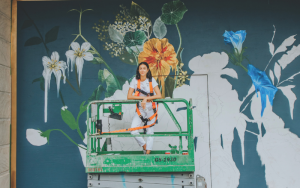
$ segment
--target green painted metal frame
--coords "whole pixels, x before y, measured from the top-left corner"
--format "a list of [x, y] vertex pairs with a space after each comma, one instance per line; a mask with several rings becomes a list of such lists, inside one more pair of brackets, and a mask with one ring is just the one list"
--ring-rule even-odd
[[[129, 133], [107, 133], [100, 135], [96, 133], [96, 119], [100, 118], [99, 109], [102, 104], [135, 104], [141, 100], [99, 100], [90, 102], [87, 107], [87, 142], [86, 173], [105, 173], [128, 172], [191, 172], [195, 170], [194, 159], [193, 123], [192, 101], [188, 102], [186, 99], [156, 99], [158, 100], [153, 100], [159, 104], [162, 103], [171, 117], [179, 132], [156, 132], [152, 135], [148, 135], [143, 133], [139, 135], [132, 135]], [[144, 137], [175, 137], [179, 137], [179, 146], [178, 150], [173, 149], [167, 150], [152, 150], [150, 155], [143, 155], [143, 151], [101, 151], [100, 144], [100, 138], [119, 137], [137, 137], [135, 136]], [[187, 131], [182, 131], [181, 127], [166, 102], [182, 102], [186, 105], [187, 119]], [[91, 111], [91, 104], [97, 104], [97, 117], [94, 117], [92, 122]], [[182, 150], [182, 136], [186, 136], [188, 140], [188, 150]], [[172, 154], [165, 154], [165, 152], [169, 152]], [[188, 153], [188, 155], [183, 155], [183, 153]]]

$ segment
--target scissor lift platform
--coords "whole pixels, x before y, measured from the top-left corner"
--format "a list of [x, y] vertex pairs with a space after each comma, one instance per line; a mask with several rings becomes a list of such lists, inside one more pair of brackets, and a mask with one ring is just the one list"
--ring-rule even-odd
[[[117, 177], [127, 176], [131, 178], [137, 173], [143, 173], [148, 182], [150, 177], [154, 180], [158, 180], [155, 174], [160, 174], [164, 173], [164, 177], [172, 178], [176, 174], [184, 174], [184, 177], [191, 175], [194, 176], [195, 167], [194, 162], [193, 122], [192, 113], [192, 102], [184, 99], [160, 99], [153, 101], [163, 105], [169, 114], [178, 129], [178, 132], [156, 132], [152, 135], [142, 133], [139, 135], [132, 135], [129, 133], [110, 133], [98, 134], [96, 128], [96, 120], [92, 121], [91, 114], [91, 104], [97, 104], [97, 119], [99, 119], [100, 106], [106, 104], [136, 104], [140, 100], [110, 100], [94, 101], [90, 102], [87, 108], [87, 120], [88, 124], [87, 131], [87, 137], [88, 141], [87, 146], [86, 171], [88, 174], [89, 179], [88, 183], [96, 184], [94, 181], [96, 177], [112, 177], [111, 173], [117, 173]], [[102, 151], [100, 147], [100, 138], [125, 137], [179, 137], [179, 147], [169, 145], [171, 150], [152, 150], [150, 155], [144, 155], [142, 149], [139, 151]], [[182, 131], [181, 127], [166, 102], [182, 102], [186, 105], [187, 121], [187, 131]], [[187, 151], [182, 149], [182, 137], [186, 137], [188, 141]], [[154, 174], [154, 176], [149, 176], [149, 172]], [[103, 112], [107, 112], [107, 110], [103, 108]], [[134, 184], [142, 182], [130, 182]], [[194, 177], [191, 182], [194, 184]], [[192, 186], [187, 184], [186, 184], [183, 186]], [[148, 187], [144, 185], [143, 188]], [[163, 181], [169, 181], [168, 179]], [[181, 182], [185, 182], [183, 179]]]

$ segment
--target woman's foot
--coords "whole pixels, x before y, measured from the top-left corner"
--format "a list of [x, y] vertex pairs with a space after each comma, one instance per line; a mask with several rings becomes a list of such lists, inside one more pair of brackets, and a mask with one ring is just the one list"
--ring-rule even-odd
[[146, 144], [145, 144], [141, 147], [143, 147], [143, 153], [146, 154]]
[[148, 150], [147, 149], [146, 154], [150, 154], [151, 150]]

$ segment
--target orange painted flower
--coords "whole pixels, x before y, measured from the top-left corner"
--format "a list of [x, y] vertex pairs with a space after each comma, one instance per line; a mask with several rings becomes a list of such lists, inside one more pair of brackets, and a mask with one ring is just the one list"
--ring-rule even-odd
[[167, 38], [160, 39], [154, 38], [144, 43], [143, 51], [139, 54], [138, 59], [139, 63], [143, 62], [147, 62], [149, 65], [151, 72], [153, 76], [159, 83], [162, 87], [162, 94], [163, 98], [165, 96], [164, 81], [166, 77], [170, 74], [170, 67], [171, 65], [173, 71], [176, 67], [178, 63], [178, 61], [176, 57], [176, 53], [173, 46], [169, 43]]

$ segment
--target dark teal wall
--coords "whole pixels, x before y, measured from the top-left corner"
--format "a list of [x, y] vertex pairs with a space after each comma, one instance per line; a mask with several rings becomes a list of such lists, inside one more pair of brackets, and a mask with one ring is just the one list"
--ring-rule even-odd
[[[42, 56], [49, 56], [43, 44], [24, 46], [26, 41], [30, 38], [39, 35], [36, 29], [33, 25], [25, 29], [20, 29], [29, 16], [32, 19], [43, 37], [54, 26], [59, 26], [58, 34], [56, 40], [47, 44], [50, 52], [57, 51], [60, 55], [62, 60], [66, 61], [65, 53], [74, 38], [74, 34], [78, 33], [78, 12], [67, 12], [72, 9], [94, 9], [83, 14], [82, 21], [82, 35], [99, 51], [116, 75], [130, 79], [135, 72], [137, 66], [125, 64], [116, 57], [112, 58], [103, 48], [103, 44], [98, 38], [98, 34], [92, 28], [99, 19], [114, 21], [114, 13], [118, 12], [120, 3], [130, 8], [131, 1], [120, 1], [44, 2], [18, 2], [18, 42], [17, 57], [18, 61], [17, 100], [18, 134], [17, 145], [17, 187], [27, 188], [38, 187], [49, 188], [62, 187], [82, 188], [87, 186], [87, 179], [78, 148], [60, 132], [53, 131], [48, 144], [41, 147], [31, 145], [26, 138], [26, 130], [30, 128], [45, 131], [49, 129], [61, 129], [78, 144], [83, 144], [82, 140], [76, 131], [71, 130], [61, 117], [61, 110], [62, 104], [61, 99], [56, 96], [56, 86], [54, 77], [52, 77], [48, 101], [48, 122], [44, 124], [44, 93], [37, 82], [32, 83], [34, 79], [41, 77], [43, 69], [42, 62]], [[300, 14], [298, 9], [300, 4], [292, 1], [194, 1], [189, 0], [184, 2], [188, 10], [178, 24], [182, 35], [182, 40], [184, 69], [191, 75], [192, 71], [188, 67], [188, 62], [195, 56], [213, 52], [220, 52], [231, 49], [224, 44], [222, 36], [225, 30], [231, 31], [246, 30], [247, 34], [246, 40], [243, 45], [247, 47], [247, 55], [251, 64], [262, 71], [270, 59], [269, 47], [266, 45], [271, 41], [273, 33], [273, 25], [276, 25], [276, 36], [273, 42], [277, 47], [289, 36], [300, 33], [300, 26], [299, 22]], [[241, 161], [240, 139], [235, 129], [232, 147], [232, 156], [240, 173], [240, 187], [246, 188], [255, 187], [267, 187], [265, 177], [265, 169], [262, 165], [256, 150], [257, 139], [245, 132], [245, 165]], [[99, 84], [97, 75], [99, 70], [105, 68], [103, 64], [97, 65], [85, 61], [83, 71], [83, 77], [81, 85], [81, 95], [76, 94], [70, 85], [61, 83], [61, 90], [65, 103], [76, 118], [81, 102], [87, 101]], [[300, 102], [296, 99], [294, 111], [294, 120], [291, 119], [287, 99], [281, 92], [277, 92], [273, 110], [285, 123], [285, 127], [289, 129], [299, 137], [300, 133], [299, 123], [300, 119], [298, 115], [300, 108]], [[238, 74], [239, 79], [234, 79], [224, 76], [238, 93], [240, 101], [245, 97], [252, 83], [245, 71], [239, 67], [229, 64], [228, 68], [233, 68]], [[167, 1], [144, 1], [139, 0], [134, 1], [145, 9], [150, 16], [152, 23], [161, 15], [161, 8]], [[169, 25], [166, 37], [176, 50], [180, 42], [175, 25]], [[300, 59], [296, 58], [294, 62], [285, 69], [281, 76], [283, 80], [300, 70]], [[84, 113], [79, 120], [80, 129], [83, 134], [86, 130]], [[300, 92], [298, 85], [300, 77], [295, 77], [294, 82], [296, 86], [293, 90], [297, 97]], [[69, 81], [76, 87], [76, 78], [74, 72], [70, 72]], [[254, 128], [248, 124], [247, 129], [253, 132], [257, 132], [259, 128]], [[276, 55], [269, 67], [273, 69], [275, 61], [280, 57]], [[251, 114], [248, 108], [244, 113], [251, 118]], [[297, 35], [295, 45], [299, 45], [299, 35]], [[100, 99], [104, 98], [103, 92]], [[84, 41], [78, 40], [80, 44]]]

